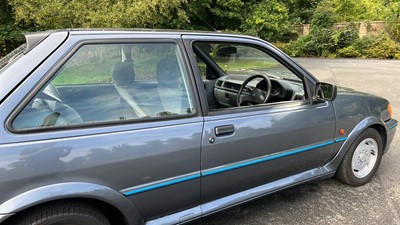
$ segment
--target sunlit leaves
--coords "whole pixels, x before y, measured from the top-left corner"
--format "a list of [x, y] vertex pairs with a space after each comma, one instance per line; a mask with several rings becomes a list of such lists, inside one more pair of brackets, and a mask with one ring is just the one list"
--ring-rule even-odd
[[286, 6], [282, 3], [275, 0], [263, 0], [255, 4], [249, 9], [248, 13], [241, 26], [244, 31], [252, 35], [255, 35], [271, 41], [275, 41], [278, 40], [291, 30], [289, 26], [289, 19], [288, 12]]
[[38, 25], [40, 29], [53, 29], [82, 27], [86, 28], [99, 27], [127, 28], [138, 27], [143, 27], [150, 28], [159, 27], [175, 17], [186, 20], [185, 14], [180, 11], [181, 5], [187, 2], [184, 0], [88, 0], [32, 0], [28, 1], [22, 0], [9, 0], [14, 8], [17, 21], [28, 21], [32, 20]]

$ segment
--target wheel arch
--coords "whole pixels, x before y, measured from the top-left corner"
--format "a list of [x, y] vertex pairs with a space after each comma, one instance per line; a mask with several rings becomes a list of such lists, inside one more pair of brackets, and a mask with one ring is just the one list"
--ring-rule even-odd
[[18, 195], [12, 198], [0, 205], [0, 214], [7, 214], [10, 216], [0, 217], [0, 222], [4, 222], [4, 221], [12, 218], [20, 212], [31, 209], [37, 206], [57, 201], [84, 201], [88, 203], [92, 203], [104, 210], [111, 210], [104, 213], [108, 216], [110, 212], [118, 212], [128, 224], [142, 224], [144, 223], [141, 215], [133, 203], [123, 195], [117, 191], [102, 185], [88, 183], [74, 182], [67, 183], [54, 184], [37, 188]]
[[380, 135], [381, 135], [383, 144], [383, 149], [386, 149], [387, 143], [387, 132], [384, 125], [380, 124], [374, 124], [368, 127], [375, 129]]
[[329, 162], [324, 166], [321, 169], [324, 171], [328, 171], [332, 172], [336, 171], [340, 164], [345, 154], [351, 145], [355, 140], [362, 132], [368, 128], [372, 128], [378, 131], [382, 138], [383, 143], [383, 147], [382, 152], [386, 148], [387, 138], [387, 132], [383, 121], [380, 119], [376, 117], [371, 116], [364, 119], [358, 123], [350, 133], [347, 138], [341, 146], [337, 153], [330, 162]]

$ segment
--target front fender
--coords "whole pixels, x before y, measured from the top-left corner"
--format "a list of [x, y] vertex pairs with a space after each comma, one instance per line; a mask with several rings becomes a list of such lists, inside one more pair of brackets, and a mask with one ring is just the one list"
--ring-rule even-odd
[[[12, 198], [0, 205], [0, 214], [9, 215], [23, 210], [39, 204], [55, 200], [74, 198], [86, 198], [98, 200], [109, 204], [115, 207], [122, 213], [129, 224], [142, 224], [143, 220], [139, 212], [131, 201], [119, 192], [104, 186], [96, 184], [79, 182], [70, 182], [66, 183], [62, 183], [45, 186], [28, 191]], [[0, 216], [0, 222], [4, 221], [9, 216]]]
[[384, 122], [378, 118], [373, 116], [370, 116], [360, 121], [350, 133], [345, 141], [336, 143], [336, 145], [341, 145], [338, 152], [337, 153], [330, 162], [329, 162], [324, 166], [321, 168], [323, 172], [329, 172], [336, 171], [341, 162], [343, 158], [350, 146], [361, 133], [366, 129], [371, 126], [376, 125], [381, 125], [385, 127], [386, 127]]

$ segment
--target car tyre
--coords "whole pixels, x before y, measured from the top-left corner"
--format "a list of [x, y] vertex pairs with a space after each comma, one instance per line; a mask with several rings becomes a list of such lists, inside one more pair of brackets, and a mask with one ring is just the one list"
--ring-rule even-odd
[[88, 204], [84, 204], [76, 202], [55, 202], [57, 203], [48, 204], [34, 208], [26, 212], [22, 212], [22, 215], [18, 214], [15, 220], [10, 222], [9, 224], [22, 225], [110, 225], [110, 223], [105, 215], [101, 211], [94, 207]]
[[352, 186], [360, 186], [366, 184], [372, 177], [378, 168], [380, 164], [382, 156], [383, 150], [383, 143], [382, 138], [379, 132], [372, 128], [368, 128], [359, 135], [351, 145], [338, 168], [336, 174], [336, 178], [343, 182]]

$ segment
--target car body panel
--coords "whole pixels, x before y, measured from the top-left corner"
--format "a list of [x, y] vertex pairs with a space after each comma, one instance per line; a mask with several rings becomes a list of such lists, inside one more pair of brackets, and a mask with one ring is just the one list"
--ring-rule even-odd
[[346, 88], [339, 88], [336, 100], [333, 101], [337, 122], [337, 130], [345, 129], [347, 138], [341, 147], [337, 147], [336, 154], [332, 161], [325, 165], [322, 169], [330, 170], [338, 167], [347, 150], [357, 137], [366, 129], [373, 126], [381, 126], [384, 130], [385, 137], [384, 140], [384, 153], [387, 152], [394, 137], [396, 131], [397, 123], [395, 119], [384, 121], [384, 118], [388, 116], [387, 107], [388, 101], [382, 98], [376, 97], [376, 96], [360, 92]]
[[[215, 33], [140, 31], [110, 31], [71, 30], [52, 32], [28, 52], [0, 72], [0, 83], [4, 84], [0, 90], [0, 120], [4, 123], [0, 131], [0, 222], [25, 209], [54, 200], [73, 198], [87, 198], [99, 200], [116, 207], [130, 224], [168, 224], [183, 223], [294, 185], [309, 181], [333, 176], [348, 148], [361, 132], [370, 127], [377, 128], [384, 135], [386, 153], [396, 131], [397, 121], [388, 116], [387, 100], [374, 96], [340, 88], [335, 100], [317, 102], [312, 100], [318, 80], [278, 49], [259, 39], [245, 36]], [[196, 112], [189, 115], [164, 119], [146, 119], [109, 123], [20, 131], [13, 129], [12, 120], [18, 112], [51, 78], [74, 53], [84, 44], [106, 43], [133, 43], [137, 42], [154, 43], [163, 42], [176, 43], [182, 56]], [[241, 43], [262, 48], [295, 74], [302, 78], [306, 95], [304, 101], [282, 102], [251, 107], [242, 107], [212, 112], [207, 106], [207, 98], [203, 86], [212, 87], [212, 82], [207, 85], [201, 80], [191, 45], [195, 41], [219, 41]], [[60, 94], [72, 106], [75, 96], [81, 97], [84, 105], [95, 101], [79, 86], [58, 86]], [[111, 83], [88, 88], [102, 99], [101, 104], [118, 100], [113, 98], [115, 90]], [[344, 129], [346, 134], [339, 134], [339, 129]]]
[[288, 187], [294, 186], [302, 183], [307, 182], [314, 180], [326, 178], [333, 176], [335, 171], [323, 171], [319, 168], [315, 168], [304, 172], [281, 179], [240, 192], [212, 201], [205, 203], [200, 206], [177, 213], [146, 222], [146, 225], [161, 224], [175, 224], [189, 221], [199, 217], [208, 215], [242, 203], [247, 202], [260, 197], [279, 191]]
[[[200, 170], [200, 145], [202, 122], [196, 118], [180, 121], [184, 124], [175, 124], [167, 126], [154, 123], [146, 129], [142, 128], [138, 130], [117, 132], [102, 134], [39, 141], [35, 143], [29, 142], [14, 144], [0, 145], [1, 157], [1, 164], [0, 169], [7, 172], [1, 176], [2, 182], [6, 182], [11, 185], [0, 186], [2, 194], [0, 202], [32, 189], [56, 182], [72, 182], [78, 180], [82, 182], [104, 185], [117, 190], [137, 187], [141, 185]], [[164, 190], [162, 194], [169, 196], [182, 196], [182, 203], [191, 206], [200, 199], [199, 179], [190, 182], [174, 185], [175, 189]], [[157, 195], [156, 189], [153, 194], [145, 193], [137, 194], [147, 196], [147, 203], [139, 205], [145, 207], [152, 207], [151, 201], [158, 201], [158, 207], [164, 204]], [[178, 189], [180, 185], [185, 186], [185, 191], [188, 195], [181, 195]], [[166, 209], [173, 210], [166, 200]], [[140, 197], [135, 196], [129, 197], [141, 201]], [[176, 198], [175, 203], [178, 207], [180, 198]], [[40, 163], [43, 159], [46, 163]]]
[[[241, 113], [207, 117], [205, 121], [202, 148], [202, 187], [202, 202], [207, 202], [234, 193], [267, 183], [323, 165], [332, 153], [332, 145], [330, 144], [334, 137], [335, 121], [332, 105], [328, 103], [323, 103], [319, 105], [303, 105], [286, 108], [272, 105], [270, 109], [261, 110], [256, 113]], [[215, 136], [215, 127], [233, 124], [235, 131], [232, 135]], [[214, 143], [209, 142], [209, 138], [216, 138]], [[303, 138], [307, 136], [313, 138]]]
[[[118, 192], [107, 187], [91, 183], [73, 182], [69, 183], [61, 183], [44, 186], [30, 190], [14, 197], [0, 205], [0, 215], [3, 214], [7, 215], [6, 212], [15, 212], [22, 211], [23, 209], [49, 201], [61, 199], [76, 198], [83, 199], [87, 198], [99, 200], [107, 203], [119, 209], [129, 223], [134, 224], [138, 224], [143, 222], [141, 216], [136, 209], [136, 207], [131, 202]], [[2, 221], [7, 217], [0, 217], [0, 222]]]
[[0, 214], [0, 222], [3, 222], [4, 221], [15, 214], [16, 213], [11, 213], [13, 214]]
[[[202, 196], [202, 202], [207, 202], [266, 183], [311, 169], [323, 164], [333, 156], [331, 143], [335, 135], [335, 117], [332, 105], [327, 103], [313, 105], [307, 104], [286, 103], [254, 108], [252, 112], [248, 111], [234, 110], [222, 113], [216, 112], [205, 118], [202, 149]], [[195, 54], [191, 51], [192, 45], [195, 41], [224, 42], [238, 42], [256, 46], [263, 46], [269, 54], [297, 75], [303, 78], [305, 84], [314, 83], [314, 78], [307, 73], [303, 73], [293, 62], [282, 60], [285, 55], [280, 51], [260, 40], [238, 38], [232, 37], [209, 37], [205, 35], [184, 35], [185, 46], [190, 56]], [[226, 126], [234, 126], [234, 133], [217, 137], [214, 130]], [[313, 149], [314, 144], [321, 147]], [[313, 138], [304, 139], [303, 135]], [[193, 64], [194, 58], [192, 58], [192, 67], [196, 68]], [[204, 99], [202, 105], [207, 105]], [[302, 149], [307, 149], [307, 151], [297, 151]], [[254, 174], [250, 171], [259, 171]], [[209, 143], [214, 138], [215, 142]], [[316, 152], [308, 152], [312, 149]], [[295, 151], [300, 155], [294, 155]], [[287, 166], [288, 161], [291, 166]]]
[[[200, 171], [200, 144], [203, 119], [197, 115], [193, 117], [169, 121], [162, 120], [157, 122], [133, 123], [59, 130], [55, 131], [14, 134], [5, 129], [0, 129], [1, 169], [8, 172], [1, 178], [3, 182], [10, 182], [14, 185], [1, 186], [3, 193], [9, 193], [1, 196], [2, 201], [30, 190], [45, 185], [61, 182], [73, 182], [79, 177], [78, 181], [96, 184], [105, 185], [116, 190], [122, 190], [196, 171]], [[73, 51], [77, 44], [87, 41], [98, 40], [99, 36], [91, 36], [84, 38], [74, 35], [69, 39], [37, 68], [12, 95], [2, 103], [2, 112], [0, 116], [2, 120], [10, 120], [13, 116], [9, 116], [15, 107], [14, 102], [22, 102], [32, 96], [38, 88], [46, 82], [68, 56], [68, 52]], [[179, 194], [179, 186], [184, 186], [186, 195], [182, 195], [181, 200], [175, 198], [176, 208], [167, 203], [162, 208], [163, 203], [159, 201], [157, 210], [143, 212], [143, 217], [147, 219], [159, 216], [159, 213], [170, 213], [182, 208], [194, 206], [200, 199], [199, 179], [175, 185], [176, 189], [166, 189], [162, 191], [162, 195], [173, 196]], [[155, 208], [151, 199], [147, 198], [147, 203], [143, 204], [140, 195], [147, 195], [151, 192], [155, 192], [152, 196], [154, 202], [160, 199], [157, 194], [158, 190], [137, 194], [127, 197], [134, 201], [139, 201], [144, 208]], [[27, 151], [34, 154], [37, 162], [43, 160], [48, 161], [52, 167], [48, 169], [47, 164], [28, 163], [30, 157], [24, 157]], [[114, 42], [128, 41], [126, 36], [112, 35]], [[152, 173], [151, 170], [159, 171], [162, 163], [165, 167], [162, 173]], [[69, 156], [58, 156], [65, 154], [65, 150], [70, 152]], [[168, 42], [175, 42], [169, 34]], [[138, 171], [143, 171], [142, 177], [137, 176]], [[138, 41], [146, 40], [145, 37], [152, 36], [148, 34]], [[156, 37], [155, 41], [161, 41], [163, 37]], [[110, 38], [100, 35], [105, 41]], [[43, 80], [43, 74], [47, 74], [47, 78]], [[31, 185], [18, 185], [26, 182]], [[175, 160], [183, 157], [185, 160]], [[115, 165], [104, 167], [100, 165]], [[120, 152], [120, 154], [113, 154], [113, 152]]]

